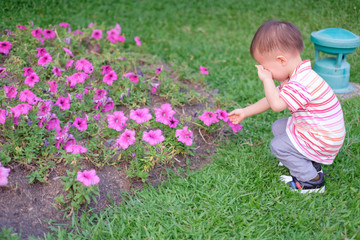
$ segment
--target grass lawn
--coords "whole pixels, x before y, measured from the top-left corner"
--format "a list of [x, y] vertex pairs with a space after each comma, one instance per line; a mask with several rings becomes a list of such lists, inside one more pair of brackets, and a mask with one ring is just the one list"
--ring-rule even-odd
[[[189, 172], [186, 178], [173, 177], [157, 188], [149, 186], [143, 191], [137, 192], [122, 204], [97, 215], [84, 216], [77, 230], [69, 233], [60, 228], [54, 236], [47, 235], [46, 239], [272, 239], [360, 239], [360, 126], [360, 97], [341, 102], [345, 116], [347, 133], [344, 145], [333, 164], [323, 169], [331, 174], [326, 179], [326, 194], [301, 195], [291, 191], [279, 182], [279, 176], [288, 172], [285, 168], [277, 166], [277, 161], [270, 151], [271, 125], [277, 119], [289, 116], [290, 112], [275, 113], [270, 111], [247, 119], [243, 122], [244, 130], [234, 137], [221, 143], [213, 157], [213, 162], [199, 171]], [[262, 84], [257, 75], [249, 50], [251, 40], [257, 28], [268, 19], [288, 20], [297, 25], [303, 34], [305, 48], [302, 58], [314, 60], [314, 47], [310, 40], [310, 33], [326, 27], [341, 27], [360, 35], [360, 1], [314, 1], [308, 0], [238, 1], [124, 1], [108, 0], [97, 3], [90, 1], [35, 1], [7, 1], [2, 3], [0, 29], [14, 29], [16, 24], [28, 24], [30, 19], [40, 26], [69, 22], [73, 26], [86, 27], [91, 21], [110, 26], [119, 23], [130, 42], [136, 36], [141, 36], [144, 51], [160, 57], [173, 66], [185, 80], [190, 73], [197, 72], [200, 65], [208, 67], [210, 73], [207, 84], [217, 89], [228, 111], [253, 103], [264, 96]], [[350, 81], [360, 83], [360, 49], [348, 56], [347, 61], [352, 65]]]

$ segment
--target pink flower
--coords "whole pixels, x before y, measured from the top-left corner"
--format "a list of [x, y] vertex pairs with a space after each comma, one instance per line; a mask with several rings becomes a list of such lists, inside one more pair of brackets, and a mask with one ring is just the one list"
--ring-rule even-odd
[[219, 121], [217, 118], [216, 114], [212, 112], [208, 111], [205, 110], [203, 114], [199, 116], [199, 119], [202, 120], [205, 125], [209, 126], [213, 123], [215, 123]]
[[241, 130], [243, 126], [239, 124], [234, 124], [230, 121], [228, 121], [228, 125], [232, 128], [233, 132], [237, 133], [237, 132]]
[[57, 89], [58, 85], [56, 81], [48, 81], [49, 86], [49, 90], [50, 92], [57, 93], [58, 91]]
[[87, 152], [87, 148], [83, 147], [79, 145], [78, 145], [73, 144], [69, 145], [65, 148], [67, 153], [73, 153], [77, 154], [79, 153], [83, 153]]
[[89, 75], [83, 72], [77, 72], [70, 76], [66, 77], [67, 81], [67, 84], [68, 82], [70, 88], [74, 88], [76, 85], [76, 84], [80, 83], [84, 83], [85, 81], [89, 76]]
[[162, 67], [158, 67], [160, 68], [156, 68], [156, 74], [160, 74], [162, 71]]
[[114, 114], [112, 115], [107, 115], [108, 125], [109, 128], [114, 129], [117, 131], [122, 131], [125, 126], [126, 126], [126, 122], [128, 118], [126, 117], [122, 111], [116, 111], [112, 113]]
[[38, 65], [43, 66], [52, 61], [53, 60], [50, 54], [46, 53], [48, 54], [43, 55], [45, 56], [40, 57], [38, 61]]
[[51, 39], [55, 38], [55, 32], [52, 30], [48, 29], [44, 29], [42, 33], [45, 39]]
[[3, 78], [7, 75], [6, 68], [4, 68], [0, 67], [0, 78]]
[[50, 114], [50, 113], [52, 106], [52, 101], [51, 103], [49, 102], [45, 102], [39, 107], [38, 114], [38, 118], [40, 118], [44, 117], [49, 114]]
[[90, 73], [90, 75], [93, 71], [93, 66], [90, 61], [86, 60], [88, 59], [82, 58], [84, 59], [81, 59], [77, 61], [76, 62], [75, 69], [79, 71], [84, 71], [86, 73]]
[[75, 30], [74, 32], [73, 30], [73, 35], [83, 35], [83, 32], [79, 30]]
[[219, 120], [223, 120], [224, 122], [228, 122], [228, 114], [225, 110], [217, 109], [216, 112], [218, 114], [218, 118]]
[[55, 66], [52, 70], [52, 71], [54, 75], [55, 76], [61, 77], [59, 76], [61, 76], [61, 72], [60, 68], [56, 67]]
[[97, 39], [101, 39], [102, 37], [102, 30], [98, 29], [94, 29], [92, 34], [91, 37], [92, 38]]
[[110, 73], [112, 71], [113, 71], [110, 65], [105, 65], [101, 67], [103, 68], [101, 69], [103, 69], [101, 73], [102, 74], [104, 75]]
[[102, 105], [103, 107], [102, 112], [105, 112], [113, 110], [115, 105], [113, 100], [111, 99], [113, 98], [107, 97], [103, 103]]
[[39, 78], [37, 74], [34, 72], [32, 73], [28, 76], [26, 78], [24, 82], [26, 84], [30, 87], [33, 87], [37, 81], [38, 82], [39, 82]]
[[136, 140], [135, 135], [135, 130], [133, 130], [125, 129], [125, 130], [116, 141], [116, 145], [118, 145], [119, 146], [125, 150], [131, 145], [134, 144]]
[[70, 99], [69, 97], [65, 98], [66, 97], [59, 96], [57, 101], [56, 101], [55, 105], [60, 107], [62, 111], [64, 111], [70, 109]]
[[32, 36], [34, 36], [36, 38], [41, 38], [42, 36], [42, 29], [40, 28], [36, 28], [38, 29], [33, 29], [32, 32]]
[[16, 27], [17, 27], [21, 30], [25, 30], [28, 28], [26, 26], [20, 25], [16, 25]]
[[100, 119], [101, 115], [99, 113], [97, 114], [92, 116], [94, 119], [98, 121]]
[[186, 126], [182, 129], [177, 129], [175, 135], [175, 136], [179, 139], [177, 140], [181, 142], [186, 144], [184, 145], [191, 146], [193, 142], [192, 135], [193, 137], [193, 133], [190, 131], [189, 131], [187, 126]]
[[129, 78], [131, 76], [135, 74], [132, 72], [130, 72], [128, 73], [123, 74], [123, 77]]
[[67, 48], [63, 47], [63, 49], [65, 52], [67, 54], [72, 57], [74, 57], [74, 56], [71, 50]]
[[90, 23], [88, 26], [88, 28], [91, 28], [94, 24], [95, 23]]
[[8, 175], [9, 177], [10, 168], [6, 168], [1, 166], [1, 161], [0, 163], [0, 186], [4, 186], [8, 184]]
[[103, 83], [104, 82], [108, 85], [112, 85], [113, 81], [117, 80], [118, 78], [118, 77], [115, 71], [112, 71], [106, 74], [105, 75], [103, 79]]
[[80, 132], [84, 131], [86, 130], [88, 126], [87, 125], [87, 120], [86, 118], [82, 118], [76, 117], [74, 122], [72, 126], [76, 127]]
[[4, 42], [0, 42], [0, 53], [2, 53], [6, 55], [8, 55], [10, 50], [12, 47], [12, 43], [7, 41], [2, 41]]
[[149, 112], [149, 109], [147, 108], [143, 108], [145, 109], [141, 109], [131, 110], [130, 115], [130, 119], [134, 120], [136, 123], [141, 124], [148, 121], [152, 118], [152, 116]]
[[28, 115], [29, 111], [33, 108], [32, 107], [30, 104], [22, 103], [24, 104], [19, 104], [16, 106], [10, 109], [11, 113], [13, 114], [14, 118], [18, 118], [21, 114], [26, 115]]
[[178, 120], [173, 117], [172, 116], [169, 120], [169, 122], [168, 126], [171, 128], [175, 128], [176, 130], [177, 125], [179, 122], [179, 120]]
[[27, 89], [25, 90], [21, 92], [20, 91], [19, 100], [22, 102], [28, 102], [30, 104], [33, 102], [36, 97], [36, 95], [32, 92], [29, 90]]
[[32, 74], [34, 72], [32, 68], [30, 67], [26, 68], [23, 68], [24, 71], [23, 76], [28, 76]]
[[95, 185], [99, 183], [100, 179], [96, 174], [96, 171], [93, 169], [89, 171], [85, 170], [82, 172], [79, 171], [77, 174], [77, 181], [81, 182], [82, 183], [86, 186], [88, 187], [92, 185]]
[[134, 39], [135, 41], [137, 46], [141, 46], [142, 44], [141, 39], [140, 41], [140, 37], [136, 36]]
[[16, 98], [17, 92], [17, 91], [16, 87], [12, 86], [4, 86], [4, 90], [6, 95], [9, 99]]
[[115, 28], [108, 31], [107, 32], [108, 35], [107, 38], [109, 41], [116, 44], [118, 42], [123, 42], [125, 41], [125, 37], [120, 35], [121, 31], [121, 28], [117, 27], [115, 27]]
[[36, 57], [42, 57], [47, 54], [48, 54], [47, 50], [44, 48], [37, 48], [37, 53]]
[[74, 62], [74, 60], [69, 60], [66, 64], [65, 68], [67, 69], [72, 67], [72, 66]]
[[143, 132], [143, 140], [151, 145], [155, 145], [164, 141], [165, 139], [163, 135], [162, 136], [162, 131], [159, 129], [158, 129], [154, 131], [150, 130], [149, 132]]
[[51, 116], [47, 123], [46, 129], [49, 131], [53, 130], [54, 128], [56, 131], [60, 131], [61, 127], [60, 126], [60, 121], [55, 114], [51, 114]]
[[7, 113], [6, 109], [0, 109], [0, 124], [5, 124], [6, 119], [7, 115]]
[[139, 80], [138, 75], [131, 75], [129, 78], [130, 81], [136, 83], [138, 83]]
[[62, 27], [66, 28], [70, 26], [70, 24], [65, 22], [62, 22], [58, 25], [61, 27]]
[[107, 95], [107, 91], [103, 89], [99, 89], [95, 91], [94, 98], [96, 100], [100, 100]]
[[210, 74], [209, 73], [206, 67], [204, 67], [200, 66], [200, 73], [206, 75]]
[[161, 108], [156, 108], [154, 109], [156, 117], [156, 119], [155, 120], [164, 124], [167, 125], [169, 124], [169, 119], [176, 113], [172, 108], [170, 104], [166, 103], [161, 106]]

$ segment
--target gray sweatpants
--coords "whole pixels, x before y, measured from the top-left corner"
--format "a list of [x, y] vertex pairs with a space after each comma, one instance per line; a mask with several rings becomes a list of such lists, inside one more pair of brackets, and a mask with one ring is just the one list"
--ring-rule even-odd
[[291, 175], [295, 177], [300, 181], [309, 181], [317, 176], [317, 172], [313, 165], [313, 162], [300, 153], [294, 146], [288, 136], [287, 137], [286, 129], [288, 118], [284, 118], [276, 121], [273, 123], [272, 130], [274, 137], [271, 142], [271, 151], [275, 156], [283, 165], [289, 169]]

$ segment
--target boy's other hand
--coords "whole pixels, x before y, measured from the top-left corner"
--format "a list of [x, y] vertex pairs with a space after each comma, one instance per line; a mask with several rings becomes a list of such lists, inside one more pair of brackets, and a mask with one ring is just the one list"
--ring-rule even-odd
[[255, 65], [256, 69], [257, 67], [259, 79], [263, 82], [268, 80], [272, 80], [273, 79], [272, 77], [272, 73], [264, 68], [262, 65]]
[[236, 109], [234, 110], [228, 114], [228, 117], [230, 121], [234, 124], [237, 124], [244, 120], [246, 117], [244, 109]]

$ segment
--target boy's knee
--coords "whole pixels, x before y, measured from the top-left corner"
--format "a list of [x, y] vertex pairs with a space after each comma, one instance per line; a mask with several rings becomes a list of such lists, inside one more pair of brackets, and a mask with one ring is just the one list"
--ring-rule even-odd
[[276, 137], [272, 139], [270, 145], [271, 150], [274, 155], [277, 156], [279, 155], [282, 148], [281, 147], [281, 142], [279, 138]]

